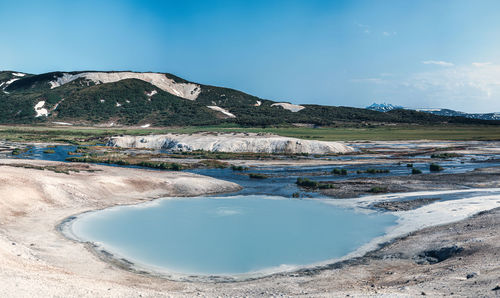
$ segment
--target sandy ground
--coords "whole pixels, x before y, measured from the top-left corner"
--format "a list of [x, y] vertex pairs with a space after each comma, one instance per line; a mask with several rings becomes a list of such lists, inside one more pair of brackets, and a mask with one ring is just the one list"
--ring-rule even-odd
[[[62, 163], [20, 160], [1, 160], [0, 170], [0, 297], [116, 297], [221, 296], [326, 296], [331, 297], [391, 295], [395, 297], [421, 295], [439, 296], [444, 295], [477, 297], [499, 295], [499, 291], [491, 290], [498, 285], [500, 273], [500, 208], [452, 224], [428, 228], [411, 234], [365, 256], [321, 269], [274, 275], [261, 279], [230, 283], [175, 282], [123, 270], [103, 261], [85, 244], [69, 241], [55, 227], [67, 217], [86, 211], [121, 204], [131, 204], [163, 196], [195, 195], [238, 190], [238, 186], [232, 183], [187, 173], [154, 171], [76, 164], [63, 164], [81, 170], [67, 174], [44, 170], [13, 167], [12, 164], [29, 164], [33, 166], [58, 166]], [[450, 251], [441, 262], [432, 264], [432, 256], [444, 249]]]
[[[142, 293], [144, 295], [160, 295], [166, 290], [180, 289], [178, 285], [171, 283], [162, 284], [161, 290], [149, 290], [149, 281], [126, 271], [116, 269], [101, 261], [86, 248], [84, 244], [68, 241], [54, 228], [66, 217], [89, 210], [98, 209], [119, 204], [131, 204], [164, 196], [186, 196], [235, 191], [240, 187], [232, 183], [187, 173], [152, 171], [72, 164], [72, 169], [80, 169], [79, 173], [64, 174], [46, 170], [30, 169], [2, 165], [0, 168], [0, 297], [68, 296], [129, 296]], [[1, 164], [25, 164], [43, 166], [68, 165], [54, 162], [19, 160], [0, 160]], [[135, 287], [139, 283], [141, 289], [136, 292]]]

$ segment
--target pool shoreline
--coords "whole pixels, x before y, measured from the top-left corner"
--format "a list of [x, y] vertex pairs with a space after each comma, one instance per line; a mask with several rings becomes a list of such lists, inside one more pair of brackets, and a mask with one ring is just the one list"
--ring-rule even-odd
[[[55, 227], [62, 235], [72, 241], [86, 244], [89, 249], [103, 260], [125, 270], [135, 273], [164, 279], [172, 281], [205, 282], [237, 282], [255, 280], [274, 275], [292, 273], [311, 269], [315, 269], [329, 266], [334, 263], [343, 262], [349, 259], [361, 256], [368, 252], [364, 247], [368, 246], [371, 247], [381, 241], [376, 241], [379, 237], [375, 237], [367, 243], [345, 255], [339, 258], [330, 259], [305, 265], [290, 265], [284, 264], [280, 266], [269, 267], [256, 271], [234, 274], [189, 274], [172, 272], [167, 268], [151, 266], [125, 257], [109, 249], [106, 249], [104, 245], [100, 245], [91, 241], [87, 241], [77, 235], [72, 228], [72, 224], [83, 217], [95, 212], [116, 208], [143, 208], [157, 203], [162, 200], [177, 199], [184, 199], [189, 200], [197, 197], [165, 197], [153, 199], [149, 201], [136, 203], [129, 205], [120, 205], [110, 206], [104, 209], [92, 210], [70, 216], [65, 219]], [[270, 196], [268, 197], [264, 196], [264, 200], [271, 200], [276, 198]], [[228, 197], [209, 197], [212, 199], [227, 199]], [[241, 195], [228, 198], [232, 199], [245, 196]], [[355, 209], [355, 206], [340, 208]], [[313, 199], [327, 205], [320, 199]], [[279, 197], [279, 199], [291, 199], [289, 198]]]
[[[289, 276], [295, 274], [310, 274], [314, 272], [318, 273], [324, 270], [328, 270], [375, 253], [409, 235], [430, 227], [437, 227], [465, 220], [479, 213], [499, 208], [500, 188], [479, 189], [410, 192], [368, 196], [357, 198], [337, 200], [329, 198], [312, 198], [303, 200], [313, 200], [346, 208], [356, 209], [360, 212], [377, 212], [377, 208], [373, 207], [376, 203], [391, 201], [396, 197], [401, 198], [418, 195], [422, 196], [477, 192], [498, 192], [490, 199], [496, 202], [484, 201], [489, 196], [478, 196], [467, 199], [453, 200], [453, 206], [460, 208], [465, 208], [461, 214], [456, 214], [452, 217], [440, 215], [432, 215], [442, 219], [438, 221], [427, 221], [425, 215], [439, 210], [444, 210], [444, 206], [450, 205], [451, 201], [433, 202], [411, 210], [404, 211], [386, 212], [396, 215], [399, 223], [394, 226], [390, 226], [384, 235], [375, 238], [351, 252], [339, 258], [330, 259], [312, 264], [298, 266], [286, 265], [281, 269], [274, 267], [260, 271], [237, 274], [222, 275], [212, 274], [185, 274], [172, 272], [167, 268], [155, 267], [132, 260], [118, 254], [95, 243], [79, 238], [72, 229], [72, 224], [82, 216], [109, 208], [132, 207], [142, 208], [146, 205], [156, 204], [160, 200], [164, 200], [181, 198], [189, 201], [190, 197], [173, 197], [155, 198], [145, 202], [139, 202], [129, 205], [115, 205], [101, 209], [88, 211], [68, 217], [56, 226], [57, 230], [69, 240], [82, 243], [103, 261], [133, 273], [176, 282], [195, 282], [208, 283], [253, 281], [274, 276]], [[472, 204], [473, 208], [467, 209], [467, 204]], [[425, 218], [420, 220], [414, 220], [418, 218]], [[480, 206], [482, 201], [484, 206]]]

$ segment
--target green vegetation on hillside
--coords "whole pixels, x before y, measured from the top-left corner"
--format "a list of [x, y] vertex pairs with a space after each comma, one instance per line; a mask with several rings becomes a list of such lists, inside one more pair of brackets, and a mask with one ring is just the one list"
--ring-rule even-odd
[[[360, 108], [312, 105], [304, 105], [305, 109], [298, 112], [292, 112], [278, 106], [271, 107], [274, 101], [259, 98], [237, 90], [212, 86], [200, 85], [201, 91], [196, 100], [188, 100], [164, 91], [149, 83], [138, 79], [126, 79], [112, 83], [97, 84], [82, 77], [57, 87], [51, 86], [50, 82], [69, 74], [53, 72], [37, 75], [27, 75], [13, 82], [5, 88], [5, 92], [0, 92], [0, 123], [26, 124], [41, 123], [47, 124], [55, 121], [77, 123], [83, 125], [107, 124], [134, 125], [150, 124], [154, 126], [180, 126], [233, 125], [245, 127], [268, 127], [297, 124], [317, 126], [345, 127], [346, 125], [369, 128], [384, 124], [432, 124], [436, 125], [449, 124], [471, 124], [499, 125], [500, 121], [490, 121], [457, 117], [448, 117], [410, 110], [395, 110], [385, 113]], [[44, 107], [49, 112], [49, 116], [35, 117], [34, 106], [41, 101], [45, 101]], [[237, 117], [230, 118], [223, 114], [207, 108], [208, 105], [216, 105], [229, 111]], [[13, 76], [11, 72], [0, 72], [0, 81], [5, 82]], [[191, 83], [185, 80], [169, 74], [164, 75], [178, 83]], [[152, 91], [158, 92], [152, 95]]]

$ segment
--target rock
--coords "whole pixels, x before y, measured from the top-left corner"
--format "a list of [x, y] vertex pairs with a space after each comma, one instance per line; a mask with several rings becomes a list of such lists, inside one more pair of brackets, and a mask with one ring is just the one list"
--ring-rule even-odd
[[470, 273], [469, 272], [466, 276], [467, 279], [470, 279], [476, 277], [478, 274], [474, 272]]
[[228, 152], [239, 153], [248, 152], [252, 153], [305, 154], [320, 154], [343, 153], [352, 152], [353, 149], [339, 142], [330, 142], [311, 140], [305, 140], [274, 135], [240, 134], [221, 134], [200, 133], [196, 134], [172, 134], [140, 136], [122, 136], [112, 137], [107, 144], [108, 146], [128, 148], [139, 148], [160, 149], [172, 151], [189, 151], [200, 150], [214, 152]]
[[440, 249], [424, 251], [413, 258], [417, 264], [433, 264], [441, 262], [463, 251], [464, 248], [453, 245], [454, 246], [440, 248]]

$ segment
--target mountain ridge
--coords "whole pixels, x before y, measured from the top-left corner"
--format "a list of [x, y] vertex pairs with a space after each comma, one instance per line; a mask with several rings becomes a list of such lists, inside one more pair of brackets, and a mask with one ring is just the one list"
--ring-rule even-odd
[[454, 110], [445, 108], [428, 108], [414, 109], [401, 106], [393, 105], [389, 103], [380, 103], [382, 104], [373, 103], [373, 104], [365, 108], [367, 109], [382, 112], [386, 112], [398, 109], [418, 111], [432, 114], [441, 116], [458, 117], [463, 117], [472, 119], [489, 120], [500, 120], [500, 113], [496, 112], [488, 113], [468, 113]]
[[39, 74], [33, 74], [11, 71], [1, 71], [0, 76], [0, 118], [0, 123], [17, 123], [21, 124], [62, 122], [81, 125], [107, 124], [112, 125], [142, 125], [161, 126], [184, 125], [211, 125], [230, 123], [246, 126], [264, 126], [286, 124], [338, 125], [344, 123], [364, 124], [377, 123], [413, 123], [424, 124], [433, 123], [496, 124], [500, 123], [457, 117], [439, 116], [421, 112], [396, 110], [385, 113], [350, 107], [317, 105], [311, 104], [298, 105], [261, 98], [235, 89], [213, 86], [189, 81], [172, 74], [155, 72], [111, 71], [57, 71]]

